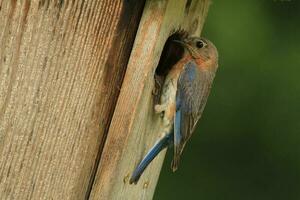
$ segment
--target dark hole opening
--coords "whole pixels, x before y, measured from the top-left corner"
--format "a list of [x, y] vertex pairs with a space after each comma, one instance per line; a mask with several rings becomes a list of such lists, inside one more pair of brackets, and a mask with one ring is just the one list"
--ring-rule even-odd
[[155, 91], [154, 100], [155, 104], [159, 102], [160, 96], [162, 91], [162, 87], [166, 76], [172, 67], [173, 66], [181, 59], [184, 53], [184, 48], [178, 43], [174, 42], [174, 40], [181, 40], [187, 37], [188, 36], [187, 32], [186, 32], [182, 30], [179, 30], [170, 35], [165, 44], [157, 67], [155, 73]]
[[164, 46], [160, 59], [158, 66], [155, 73], [156, 75], [165, 77], [166, 75], [172, 67], [174, 65], [182, 58], [184, 52], [184, 48], [178, 43], [174, 42], [174, 40], [181, 40], [187, 37], [187, 33], [185, 31], [181, 30], [179, 30], [172, 34], [167, 40]]

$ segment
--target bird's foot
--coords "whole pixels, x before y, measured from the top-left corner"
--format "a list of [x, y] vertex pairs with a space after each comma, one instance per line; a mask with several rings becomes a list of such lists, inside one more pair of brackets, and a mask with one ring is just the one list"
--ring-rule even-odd
[[161, 113], [165, 111], [166, 107], [165, 105], [158, 104], [154, 106], [154, 109], [157, 114]]

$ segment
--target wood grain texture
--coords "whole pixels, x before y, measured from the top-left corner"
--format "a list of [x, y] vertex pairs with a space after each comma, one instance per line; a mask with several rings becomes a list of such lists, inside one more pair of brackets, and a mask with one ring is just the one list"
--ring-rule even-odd
[[130, 2], [109, 0], [93, 1], [75, 0], [71, 1], [55, 0], [25, 0], [21, 1], [11, 0], [0, 0], [0, 173], [0, 193], [1, 199], [83, 199], [88, 197], [101, 149], [102, 140], [110, 122], [126, 67], [143, 7], [143, 1]]
[[164, 157], [164, 153], [161, 153], [147, 169], [137, 185], [130, 185], [129, 182], [130, 175], [138, 163], [149, 149], [155, 142], [161, 133], [162, 127], [161, 119], [158, 115], [154, 114], [152, 90], [154, 89], [154, 74], [165, 42], [170, 35], [175, 29], [183, 28], [193, 35], [199, 35], [208, 9], [209, 0], [148, 0], [146, 3], [125, 76], [113, 117], [98, 169], [90, 198], [93, 199], [152, 199]]

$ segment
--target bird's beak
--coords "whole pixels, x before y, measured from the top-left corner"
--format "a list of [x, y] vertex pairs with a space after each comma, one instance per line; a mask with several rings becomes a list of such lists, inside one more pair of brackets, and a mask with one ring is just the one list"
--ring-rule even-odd
[[177, 43], [182, 45], [185, 49], [192, 53], [193, 51], [193, 49], [189, 42], [190, 41], [182, 40], [184, 41], [176, 40], [171, 40]]
[[188, 46], [188, 44], [184, 41], [176, 40], [172, 40], [172, 41], [180, 44], [184, 47], [187, 48]]

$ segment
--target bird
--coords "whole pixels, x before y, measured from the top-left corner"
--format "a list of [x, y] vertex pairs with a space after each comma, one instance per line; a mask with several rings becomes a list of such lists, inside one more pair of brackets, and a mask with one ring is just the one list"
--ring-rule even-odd
[[162, 114], [163, 126], [162, 134], [158, 140], [148, 152], [134, 170], [129, 181], [130, 184], [137, 184], [143, 172], [155, 157], [164, 149], [168, 147], [174, 147], [174, 151], [173, 160], [171, 164], [171, 168], [174, 173], [177, 170], [182, 152], [187, 142], [195, 130], [197, 123], [201, 117], [207, 101], [218, 66], [218, 51], [214, 44], [206, 38], [193, 36], [186, 36], [172, 41], [183, 47], [184, 51], [182, 56], [177, 63], [173, 65], [167, 75], [163, 84], [162, 91], [160, 98], [160, 102], [154, 106], [155, 113]]

